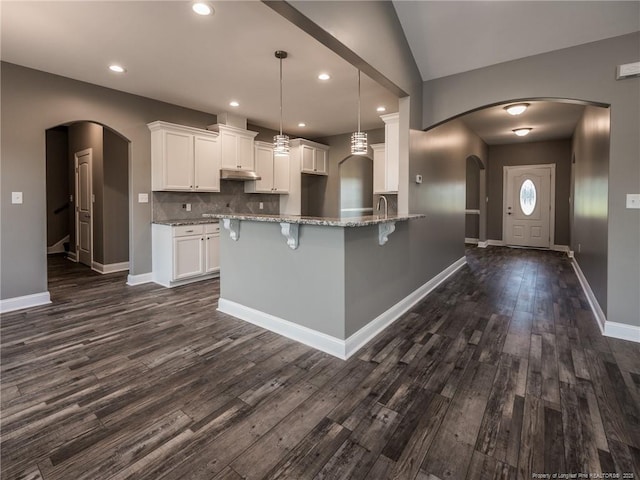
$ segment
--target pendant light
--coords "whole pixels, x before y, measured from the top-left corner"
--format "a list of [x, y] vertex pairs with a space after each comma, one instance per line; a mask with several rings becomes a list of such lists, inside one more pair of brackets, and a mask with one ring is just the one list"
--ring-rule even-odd
[[275, 52], [275, 57], [279, 59], [280, 65], [280, 134], [275, 136], [274, 137], [274, 156], [285, 156], [289, 155], [290, 149], [289, 141], [289, 137], [283, 134], [282, 121], [282, 60], [288, 57], [287, 52], [279, 50]]
[[360, 131], [360, 101], [361, 103], [360, 81], [361, 73], [358, 68], [358, 127], [357, 132], [354, 132], [351, 137], [351, 155], [366, 155], [368, 146], [367, 143], [367, 133]]

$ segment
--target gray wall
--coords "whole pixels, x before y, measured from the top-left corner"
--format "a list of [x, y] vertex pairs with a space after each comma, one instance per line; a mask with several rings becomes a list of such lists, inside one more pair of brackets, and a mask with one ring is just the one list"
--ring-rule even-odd
[[425, 221], [415, 222], [411, 225], [412, 247], [412, 260], [416, 265], [413, 282], [416, 287], [440, 272], [464, 255], [466, 178], [466, 160], [468, 156], [475, 155], [483, 160], [487, 158], [486, 144], [461, 121], [457, 120], [442, 125], [425, 132], [411, 130], [410, 154], [411, 158], [409, 178], [413, 180], [418, 173], [423, 176], [423, 184], [409, 183], [410, 212], [427, 214]]
[[555, 225], [554, 245], [569, 245], [570, 226], [569, 217], [570, 176], [571, 166], [571, 139], [561, 140], [500, 145], [493, 145], [489, 146], [487, 173], [487, 193], [489, 200], [487, 206], [487, 226], [488, 238], [494, 240], [502, 240], [503, 228], [503, 182], [504, 166], [513, 166], [543, 164], [556, 164]]
[[128, 142], [107, 128], [103, 128], [103, 177], [104, 181], [103, 190], [103, 220], [104, 252], [104, 264], [111, 264], [129, 261], [129, 203], [128, 180], [128, 163], [129, 147]]
[[[46, 175], [47, 189], [46, 193], [47, 225], [47, 246], [52, 246], [70, 234], [69, 225], [69, 212], [73, 210], [68, 207], [70, 187], [69, 183], [68, 160], [68, 133], [66, 127], [57, 127], [46, 131]], [[67, 204], [67, 208], [55, 213], [55, 211], [65, 206]]]
[[[195, 111], [3, 62], [1, 81], [1, 184], [2, 198], [1, 207], [2, 223], [15, 226], [0, 233], [0, 249], [2, 253], [2, 266], [0, 299], [6, 299], [47, 291], [46, 246], [45, 132], [49, 128], [79, 120], [90, 120], [110, 127], [130, 141], [129, 185], [130, 239], [130, 274], [141, 274], [151, 272], [151, 205], [137, 203], [137, 193], [150, 193], [150, 132], [146, 124], [156, 119], [201, 128], [216, 122], [216, 116]], [[11, 205], [10, 191], [24, 191], [25, 202], [21, 205]]]
[[[516, 99], [545, 98], [568, 98], [601, 102], [611, 105], [611, 122], [608, 209], [607, 318], [611, 321], [640, 326], [640, 298], [638, 291], [640, 281], [640, 217], [636, 210], [625, 209], [625, 193], [638, 193], [640, 189], [640, 143], [637, 138], [640, 127], [640, 78], [631, 78], [617, 81], [615, 77], [616, 65], [639, 61], [640, 57], [640, 32], [530, 57], [426, 82], [424, 86], [423, 125], [427, 127], [457, 115], [485, 105]], [[594, 286], [600, 281], [588, 272], [587, 280]]]
[[[466, 209], [471, 209], [476, 210], [480, 209], [480, 166], [478, 162], [475, 158], [470, 156], [466, 160]], [[479, 239], [480, 216], [477, 214], [465, 214], [465, 238]]]
[[[574, 178], [573, 222], [571, 248], [581, 269], [587, 278], [600, 306], [605, 314], [607, 313], [607, 250], [608, 242], [607, 219], [609, 193], [608, 188], [609, 164], [609, 142], [610, 122], [609, 109], [588, 106], [585, 111], [575, 131], [573, 140]], [[636, 248], [640, 248], [639, 235], [636, 231]], [[636, 287], [636, 299], [638, 291]]]

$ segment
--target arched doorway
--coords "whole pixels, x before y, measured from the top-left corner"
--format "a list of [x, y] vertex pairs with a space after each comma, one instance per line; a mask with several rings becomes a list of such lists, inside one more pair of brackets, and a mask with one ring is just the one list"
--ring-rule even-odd
[[339, 164], [340, 188], [340, 217], [350, 217], [366, 215], [371, 215], [373, 211], [373, 161], [369, 156], [355, 155], [351, 155], [343, 159]]
[[70, 260], [81, 263], [100, 273], [107, 273], [128, 270], [129, 266], [129, 143], [127, 139], [109, 127], [90, 121], [76, 121], [53, 127], [46, 131], [47, 253], [64, 255]]

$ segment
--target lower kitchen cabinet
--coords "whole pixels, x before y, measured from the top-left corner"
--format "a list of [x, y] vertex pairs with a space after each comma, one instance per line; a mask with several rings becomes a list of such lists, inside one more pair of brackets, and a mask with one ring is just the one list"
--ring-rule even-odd
[[205, 279], [218, 275], [220, 266], [219, 258], [219, 223], [174, 226], [158, 224], [154, 224], [152, 230], [152, 247], [153, 281], [167, 287], [171, 287]]

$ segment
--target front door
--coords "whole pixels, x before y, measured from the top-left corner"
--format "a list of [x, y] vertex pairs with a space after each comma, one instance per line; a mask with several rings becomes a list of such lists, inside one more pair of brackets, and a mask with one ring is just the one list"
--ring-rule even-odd
[[504, 185], [504, 217], [503, 221], [505, 244], [513, 246], [548, 248], [551, 246], [551, 232], [552, 208], [551, 197], [554, 186], [552, 182], [554, 165], [535, 165], [523, 167], [504, 167], [505, 180]]
[[92, 205], [93, 201], [92, 188], [92, 153], [91, 148], [75, 153], [76, 214], [76, 252], [78, 261], [92, 268]]

